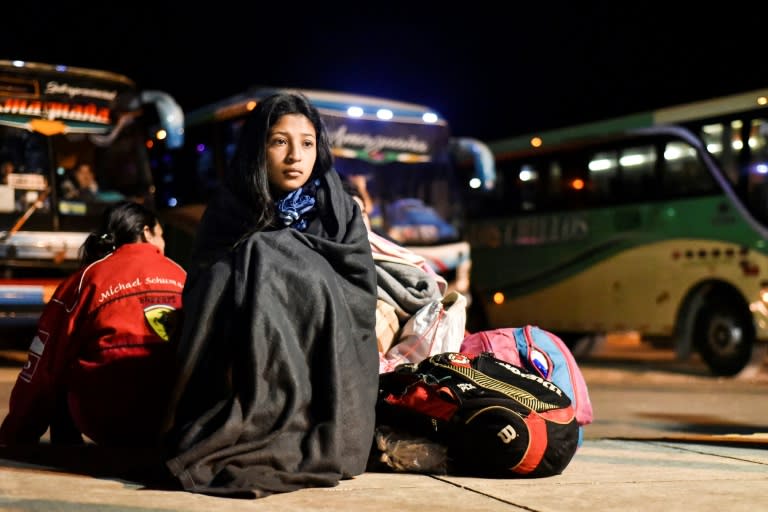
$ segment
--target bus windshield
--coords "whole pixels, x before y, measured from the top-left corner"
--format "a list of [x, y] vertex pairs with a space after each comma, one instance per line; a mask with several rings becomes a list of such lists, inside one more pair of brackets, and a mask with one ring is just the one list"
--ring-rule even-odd
[[159, 91], [140, 91], [128, 77], [106, 71], [15, 61], [0, 61], [0, 253], [3, 273], [0, 282], [0, 319], [18, 316], [36, 316], [59, 281], [79, 265], [79, 249], [88, 234], [96, 228], [99, 216], [107, 205], [123, 199], [131, 199], [154, 207], [154, 181], [147, 148], [155, 144], [180, 144], [179, 137], [183, 132], [183, 114], [171, 97]]
[[[0, 125], [0, 160], [4, 166], [4, 177], [7, 185], [13, 188], [13, 202], [6, 203], [0, 210], [6, 213], [26, 211], [38, 198], [41, 192], [46, 191], [48, 196], [39, 210], [49, 212], [52, 204], [56, 205], [58, 223], [64, 230], [69, 223], [77, 221], [73, 217], [89, 215], [110, 202], [125, 198], [130, 198], [144, 202], [152, 201], [152, 179], [150, 170], [135, 147], [145, 144], [145, 138], [136, 126], [128, 126], [108, 142], [99, 141], [93, 135], [73, 133], [48, 136], [14, 127]], [[54, 230], [54, 216], [35, 215], [30, 218], [27, 228], [46, 226]], [[89, 166], [92, 177], [91, 182], [81, 187], [77, 176], [78, 166]]]
[[759, 224], [768, 227], [768, 111], [760, 110], [746, 115], [728, 119], [710, 119], [691, 121], [685, 123], [701, 140], [717, 162], [723, 177], [734, 189], [745, 207]]

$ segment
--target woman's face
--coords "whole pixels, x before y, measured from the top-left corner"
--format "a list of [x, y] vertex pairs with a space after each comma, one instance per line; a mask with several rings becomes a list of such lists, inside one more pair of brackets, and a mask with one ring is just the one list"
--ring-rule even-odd
[[266, 161], [269, 181], [272, 186], [281, 191], [288, 192], [303, 186], [308, 180], [312, 172], [317, 156], [317, 145], [316, 132], [313, 124], [307, 117], [301, 114], [286, 114], [279, 118], [270, 131], [267, 142]]
[[163, 233], [163, 228], [159, 222], [155, 224], [154, 229], [150, 229], [149, 226], [144, 226], [143, 235], [144, 241], [153, 245], [159, 249], [161, 254], [164, 254], [165, 243]]

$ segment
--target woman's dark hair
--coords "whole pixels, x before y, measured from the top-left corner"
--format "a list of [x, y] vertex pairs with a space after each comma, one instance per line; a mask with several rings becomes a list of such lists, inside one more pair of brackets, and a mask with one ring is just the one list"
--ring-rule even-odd
[[142, 240], [144, 226], [148, 226], [153, 232], [158, 222], [157, 215], [141, 204], [130, 201], [123, 201], [114, 204], [103, 212], [99, 229], [88, 236], [81, 247], [81, 262], [84, 266], [102, 258], [124, 244], [137, 242]]
[[351, 196], [358, 199], [364, 203], [364, 198], [360, 190], [356, 185], [349, 181], [348, 177], [342, 177], [342, 188]]
[[278, 93], [261, 100], [245, 121], [241, 129], [236, 149], [226, 177], [226, 182], [232, 193], [251, 209], [253, 216], [253, 229], [258, 230], [271, 224], [275, 216], [275, 202], [268, 178], [266, 158], [266, 150], [270, 131], [273, 126], [284, 114], [300, 114], [306, 116], [315, 127], [317, 155], [310, 180], [319, 177], [332, 168], [333, 160], [329, 135], [318, 111], [302, 93]]

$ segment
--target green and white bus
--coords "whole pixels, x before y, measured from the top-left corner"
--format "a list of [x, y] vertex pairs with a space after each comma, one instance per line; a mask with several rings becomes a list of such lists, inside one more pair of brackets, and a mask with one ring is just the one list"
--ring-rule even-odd
[[[172, 97], [161, 91], [140, 89], [129, 77], [109, 71], [33, 62], [0, 60], [0, 226], [0, 325], [34, 322], [59, 283], [79, 266], [79, 249], [86, 237], [96, 227], [105, 206], [127, 197], [154, 207], [155, 190], [149, 148], [160, 145], [172, 148], [183, 144], [183, 112]], [[74, 169], [82, 164], [90, 167], [99, 188], [86, 195], [69, 195], [75, 178]]]
[[742, 371], [768, 340], [768, 93], [765, 89], [489, 143], [496, 160], [496, 187], [490, 190], [473, 190], [468, 201], [468, 228], [474, 264], [472, 273], [474, 312], [488, 328], [533, 323], [554, 331], [572, 344], [582, 336], [634, 330], [651, 344], [674, 346], [680, 360], [697, 351], [714, 375], [732, 376]]

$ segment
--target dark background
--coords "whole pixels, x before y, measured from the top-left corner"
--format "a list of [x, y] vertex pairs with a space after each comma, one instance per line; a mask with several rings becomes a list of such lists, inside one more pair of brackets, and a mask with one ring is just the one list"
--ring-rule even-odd
[[172, 94], [186, 110], [241, 91], [252, 84], [327, 89], [382, 96], [430, 105], [449, 119], [456, 135], [492, 140], [538, 130], [609, 117], [768, 86], [768, 5], [758, 2], [683, 3], [673, 2], [541, 2], [522, 8], [518, 2], [361, 2], [349, 5], [278, 1], [240, 2], [21, 2], [3, 6], [0, 57], [102, 68], [126, 74], [145, 88], [161, 89]]

